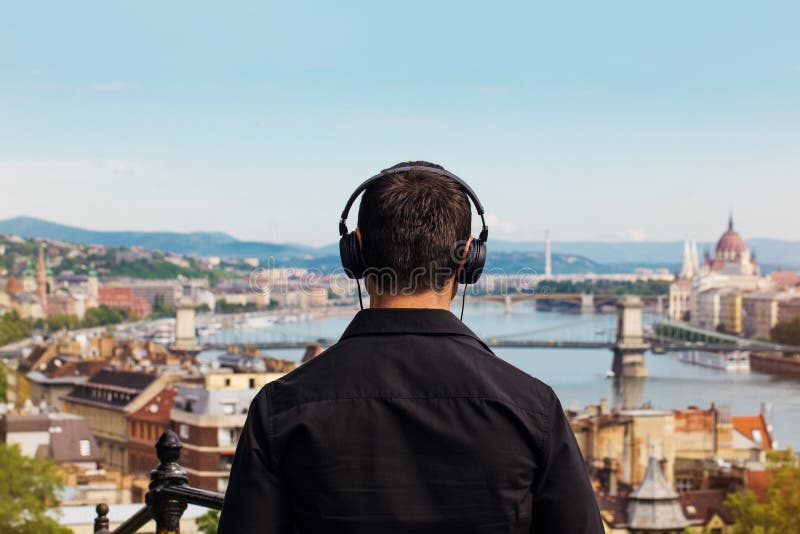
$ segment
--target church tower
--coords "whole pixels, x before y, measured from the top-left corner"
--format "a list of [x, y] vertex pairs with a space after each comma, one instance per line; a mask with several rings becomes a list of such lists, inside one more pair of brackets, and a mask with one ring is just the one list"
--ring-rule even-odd
[[32, 262], [29, 257], [26, 262], [26, 266], [23, 271], [22, 280], [22, 291], [26, 293], [31, 293], [35, 292], [36, 288], [36, 281], [34, 277], [34, 271], [32, 266]]
[[683, 279], [690, 279], [694, 277], [698, 274], [698, 270], [696, 250], [696, 243], [688, 239], [686, 239], [684, 243], [684, 249], [682, 259], [682, 265], [679, 277]]
[[94, 263], [92, 263], [88, 272], [87, 289], [87, 307], [90, 308], [99, 306], [99, 285], [97, 273]]

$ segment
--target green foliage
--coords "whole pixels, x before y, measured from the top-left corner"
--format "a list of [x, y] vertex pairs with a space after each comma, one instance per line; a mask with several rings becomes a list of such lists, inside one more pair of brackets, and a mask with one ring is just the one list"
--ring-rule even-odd
[[207, 303], [203, 303], [195, 307], [195, 311], [198, 313], [202, 313], [209, 312], [210, 308]]
[[218, 301], [217, 300], [215, 309], [217, 313], [238, 313], [256, 311], [257, 308], [255, 303], [249, 302], [245, 304], [233, 303], [229, 303], [224, 299], [222, 299]]
[[22, 455], [19, 446], [0, 443], [0, 509], [0, 532], [7, 534], [70, 534], [71, 530], [61, 526], [46, 514], [46, 506], [56, 503], [56, 492], [63, 488], [63, 483], [54, 464], [49, 460], [32, 458]]
[[207, 513], [197, 518], [195, 521], [199, 531], [204, 534], [216, 534], [218, 530], [220, 513], [216, 510], [209, 510]]
[[536, 293], [549, 291], [553, 293], [593, 293], [597, 295], [641, 295], [645, 296], [656, 295], [666, 295], [669, 291], [669, 282], [655, 280], [630, 282], [626, 281], [597, 280], [583, 282], [561, 281], [540, 281], [535, 288]]
[[111, 308], [105, 305], [99, 305], [101, 306], [88, 309], [85, 314], [82, 324], [83, 327], [94, 327], [120, 323], [130, 319], [134, 319], [135, 314], [130, 314], [123, 310], [115, 308]]
[[31, 325], [30, 321], [22, 319], [16, 311], [12, 311], [0, 317], [0, 346], [24, 338], [29, 337], [31, 333]]
[[783, 321], [776, 324], [771, 331], [771, 338], [776, 342], [783, 344], [800, 346], [800, 316], [798, 316], [788, 321]]
[[64, 329], [77, 329], [80, 325], [80, 321], [76, 315], [68, 314], [56, 314], [47, 316], [47, 328], [52, 331]]
[[765, 503], [758, 502], [754, 494], [750, 491], [740, 494], [730, 494], [725, 502], [726, 507], [731, 511], [735, 519], [734, 530], [735, 534], [800, 534], [800, 466], [792, 450], [774, 451], [768, 453], [768, 468], [773, 477], [767, 488], [767, 497]]
[[165, 300], [164, 295], [158, 294], [154, 296], [154, 300], [151, 311], [150, 317], [154, 319], [160, 318], [171, 317], [175, 317], [175, 310], [167, 305], [165, 304]]

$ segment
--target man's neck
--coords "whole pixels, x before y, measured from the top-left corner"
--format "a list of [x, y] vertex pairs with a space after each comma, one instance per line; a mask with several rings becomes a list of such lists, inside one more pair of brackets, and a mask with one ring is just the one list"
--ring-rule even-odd
[[450, 310], [450, 305], [451, 299], [450, 292], [443, 292], [426, 291], [411, 295], [398, 295], [384, 294], [380, 295], [370, 294], [370, 308], [412, 308], [439, 309]]

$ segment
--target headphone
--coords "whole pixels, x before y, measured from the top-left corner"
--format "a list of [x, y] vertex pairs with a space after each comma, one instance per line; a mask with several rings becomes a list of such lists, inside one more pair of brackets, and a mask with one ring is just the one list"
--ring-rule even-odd
[[351, 206], [362, 192], [374, 182], [384, 177], [414, 170], [420, 170], [443, 177], [452, 179], [459, 184], [462, 189], [472, 201], [481, 220], [482, 228], [478, 239], [472, 239], [468, 249], [465, 253], [462, 265], [457, 273], [456, 279], [458, 283], [467, 284], [474, 284], [479, 280], [485, 264], [487, 251], [488, 229], [484, 217], [484, 209], [479, 199], [469, 185], [457, 176], [443, 169], [422, 165], [414, 165], [388, 169], [366, 180], [353, 192], [346, 204], [340, 218], [339, 227], [340, 240], [339, 245], [341, 261], [346, 274], [351, 279], [362, 279], [367, 268], [365, 264], [356, 232], [348, 232], [346, 222]]

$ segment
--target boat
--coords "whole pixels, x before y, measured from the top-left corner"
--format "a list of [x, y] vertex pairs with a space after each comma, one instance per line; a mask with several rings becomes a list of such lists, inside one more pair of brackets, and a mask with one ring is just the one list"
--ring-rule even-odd
[[699, 350], [681, 351], [679, 358], [680, 362], [732, 372], [746, 372], [750, 371], [750, 365], [749, 352], [738, 350], [726, 352], [710, 352]]
[[269, 327], [273, 325], [276, 321], [274, 317], [268, 316], [252, 316], [245, 319], [245, 326], [248, 328], [260, 328]]

